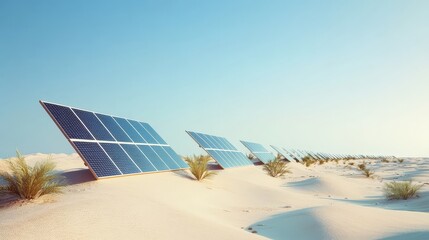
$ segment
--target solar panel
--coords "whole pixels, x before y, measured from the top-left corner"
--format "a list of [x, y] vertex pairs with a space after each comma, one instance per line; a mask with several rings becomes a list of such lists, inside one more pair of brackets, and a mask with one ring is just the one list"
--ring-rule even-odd
[[224, 169], [229, 168], [243, 166], [249, 166], [253, 164], [245, 155], [236, 148], [225, 138], [211, 135], [194, 132], [190, 131], [186, 131], [197, 143], [201, 147]]
[[293, 158], [296, 160], [301, 161], [302, 161], [302, 159], [299, 154], [296, 154], [298, 153], [292, 150], [290, 150], [283, 148], [283, 150], [287, 153]]
[[132, 120], [79, 109], [62, 105], [41, 101], [41, 104], [89, 168], [96, 179], [117, 176], [153, 172], [176, 170], [189, 168], [188, 166], [177, 154], [156, 132], [149, 124]]
[[262, 162], [265, 164], [275, 159], [275, 157], [273, 153], [269, 151], [262, 145], [258, 143], [251, 142], [245, 141], [241, 141], [242, 144], [254, 155]]
[[296, 161], [287, 153], [282, 149], [278, 147], [271, 145], [270, 145], [271, 147], [287, 160], [287, 161], [295, 163]]

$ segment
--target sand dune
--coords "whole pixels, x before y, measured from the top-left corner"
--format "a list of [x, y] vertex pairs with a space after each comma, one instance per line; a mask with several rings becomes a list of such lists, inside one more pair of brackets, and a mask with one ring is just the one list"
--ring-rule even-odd
[[[407, 201], [388, 201], [384, 199], [381, 189], [383, 182], [391, 178], [405, 178], [412, 175], [422, 182], [429, 182], [429, 177], [426, 171], [427, 159], [408, 159], [403, 163], [379, 163], [375, 161], [371, 165], [379, 176], [375, 179], [365, 179], [353, 168], [345, 168], [345, 164], [330, 163], [307, 168], [300, 164], [289, 164], [293, 172], [282, 179], [272, 178], [265, 174], [261, 166], [219, 170], [213, 178], [202, 182], [194, 181], [187, 171], [152, 174], [116, 178], [94, 181], [91, 175], [77, 155], [53, 154], [52, 158], [58, 165], [59, 171], [67, 178], [70, 185], [65, 188], [64, 194], [44, 196], [37, 200], [29, 203], [25, 202], [6, 203], [5, 198], [0, 209], [0, 231], [3, 239], [103, 239], [263, 239], [267, 238], [282, 239], [393, 239], [428, 239], [429, 219], [429, 185], [425, 185], [420, 198]], [[27, 155], [27, 160], [31, 163], [46, 158], [45, 154]], [[5, 168], [4, 161], [0, 161], [0, 170]]]

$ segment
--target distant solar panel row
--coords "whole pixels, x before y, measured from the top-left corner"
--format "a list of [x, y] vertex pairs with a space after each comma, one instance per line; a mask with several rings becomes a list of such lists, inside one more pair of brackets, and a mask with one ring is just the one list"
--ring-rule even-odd
[[258, 143], [251, 142], [245, 141], [241, 141], [242, 144], [247, 148], [248, 148], [250, 152], [254, 155], [261, 161], [266, 164], [267, 163], [275, 159], [275, 156], [262, 145]]
[[96, 178], [150, 172], [183, 169], [189, 167], [160, 136], [156, 132], [149, 124], [128, 119], [106, 115], [51, 103], [40, 101], [42, 105], [59, 127], [75, 149], [76, 149], [93, 173]]
[[190, 131], [186, 131], [199, 145], [201, 147], [223, 168], [229, 168], [233, 167], [253, 165], [253, 164], [243, 153], [239, 151], [225, 138], [206, 134], [198, 133]]
[[301, 161], [302, 161], [302, 159], [299, 154], [298, 154], [294, 151], [283, 148], [284, 151], [290, 155], [288, 156], [290, 156], [296, 160]]
[[296, 162], [295, 159], [294, 159], [284, 150], [278, 147], [271, 145], [271, 147], [287, 160], [290, 162]]

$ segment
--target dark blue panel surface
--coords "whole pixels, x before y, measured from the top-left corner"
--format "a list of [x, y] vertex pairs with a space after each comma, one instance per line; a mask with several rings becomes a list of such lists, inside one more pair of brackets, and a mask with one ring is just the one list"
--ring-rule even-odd
[[167, 153], [161, 146], [152, 146], [152, 147], [154, 150], [167, 166], [171, 169], [177, 169], [181, 168]]
[[151, 146], [145, 145], [138, 145], [139, 148], [144, 154], [159, 171], [164, 170], [169, 170], [169, 168], [162, 160], [154, 151]]
[[90, 112], [72, 108], [72, 109], [84, 124], [87, 128], [97, 140], [115, 141], [115, 140], [112, 136], [98, 119], [93, 112]]
[[122, 118], [114, 117], [114, 118], [122, 128], [132, 140], [136, 143], [146, 143], [146, 142], [132, 126], [126, 119]]
[[137, 173], [141, 172], [134, 163], [127, 155], [123, 149], [121, 148], [119, 144], [113, 143], [101, 143], [102, 148], [103, 148], [123, 174], [128, 174]]
[[150, 172], [158, 170], [151, 164], [151, 163], [147, 157], [146, 159], [146, 157], [136, 145], [128, 144], [121, 144], [122, 147], [128, 154], [132, 159], [139, 167], [142, 171], [143, 172]]
[[128, 120], [130, 123], [138, 132], [144, 139], [145, 141], [149, 143], [156, 144], [158, 143], [155, 139], [139, 122], [132, 120]]
[[115, 166], [103, 150], [97, 143], [85, 142], [73, 142], [73, 143], [84, 159], [85, 159], [89, 166], [98, 177], [121, 175], [121, 173]]
[[76, 116], [70, 108], [53, 104], [47, 103], [43, 103], [53, 117], [64, 131], [68, 138], [75, 139], [81, 139], [92, 140], [93, 138], [86, 128], [84, 126]]
[[168, 146], [164, 146], [163, 148], [175, 161], [181, 168], [189, 168], [188, 164], [170, 147]]
[[154, 137], [159, 144], [167, 144], [161, 136], [147, 123], [141, 122], [139, 123], [144, 127], [146, 131], [150, 133], [152, 137]]
[[132, 141], [127, 135], [113, 118], [113, 117], [97, 113], [96, 115], [106, 127], [117, 141], [124, 142], [132, 142]]

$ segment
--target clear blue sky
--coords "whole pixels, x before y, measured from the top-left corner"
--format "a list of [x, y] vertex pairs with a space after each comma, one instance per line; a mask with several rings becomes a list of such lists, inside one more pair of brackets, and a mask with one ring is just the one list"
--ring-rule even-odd
[[401, 156], [429, 156], [429, 1], [196, 1], [0, 1], [0, 122], [0, 157], [12, 156], [17, 147], [24, 153], [72, 153], [73, 149], [38, 103], [40, 99], [136, 119], [148, 122], [182, 155], [202, 152], [184, 130], [193, 130], [227, 137], [240, 147], [237, 141], [241, 139], [287, 147], [339, 153], [395, 154]]

